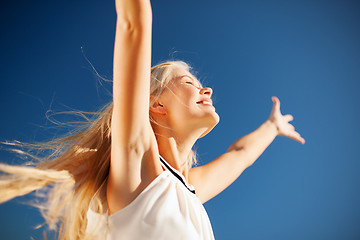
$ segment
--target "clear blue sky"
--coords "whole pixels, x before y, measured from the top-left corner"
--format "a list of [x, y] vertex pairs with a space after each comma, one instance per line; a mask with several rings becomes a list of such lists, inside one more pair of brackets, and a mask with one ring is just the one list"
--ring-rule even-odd
[[[280, 98], [282, 112], [294, 114], [294, 125], [307, 141], [305, 146], [281, 137], [277, 138], [253, 166], [246, 170], [234, 184], [217, 197], [205, 204], [217, 239], [242, 239], [251, 240], [274, 239], [360, 239], [360, 150], [359, 146], [360, 124], [360, 2], [347, 0], [329, 1], [306, 0], [300, 1], [248, 0], [244, 1], [226, 0], [222, 1], [153, 0], [153, 64], [172, 58], [181, 59], [192, 64], [203, 82], [214, 89], [214, 102], [222, 120], [216, 128], [196, 145], [201, 164], [206, 163], [224, 152], [233, 141], [257, 128], [268, 116], [272, 107], [271, 96], [276, 95]], [[114, 1], [95, 0], [79, 1], [18, 1], [4, 0], [0, 6], [0, 105], [1, 111], [0, 140], [19, 140], [28, 142], [50, 139], [63, 131], [42, 127], [52, 125], [44, 118], [47, 110], [62, 111], [71, 108], [89, 111], [95, 110], [112, 99], [106, 92], [110, 89], [108, 85], [100, 86], [84, 56], [85, 54], [100, 74], [108, 79], [112, 76], [112, 57], [115, 23]], [[29, 239], [31, 235], [40, 239], [41, 231], [31, 229], [42, 221], [35, 209], [19, 203], [30, 199], [26, 196], [0, 206], [0, 239]], [[2, 162], [21, 162], [14, 156], [2, 151], [0, 155]]]

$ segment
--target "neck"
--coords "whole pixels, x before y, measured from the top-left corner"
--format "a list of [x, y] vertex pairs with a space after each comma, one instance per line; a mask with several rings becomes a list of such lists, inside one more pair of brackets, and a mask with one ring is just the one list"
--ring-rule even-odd
[[167, 132], [157, 133], [156, 136], [157, 141], [160, 155], [174, 168], [184, 175], [187, 180], [188, 176], [188, 157], [191, 151], [193, 146], [198, 138], [200, 137], [204, 130], [200, 130], [198, 131], [194, 131], [190, 134], [179, 136], [178, 134], [176, 135], [168, 131]]

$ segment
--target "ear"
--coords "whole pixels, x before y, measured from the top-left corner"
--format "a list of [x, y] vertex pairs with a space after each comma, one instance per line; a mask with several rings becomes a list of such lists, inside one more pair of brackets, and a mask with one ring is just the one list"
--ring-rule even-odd
[[149, 108], [150, 112], [157, 114], [165, 115], [166, 113], [166, 109], [164, 105], [162, 104], [157, 100], [156, 99], [155, 103], [151, 104]]

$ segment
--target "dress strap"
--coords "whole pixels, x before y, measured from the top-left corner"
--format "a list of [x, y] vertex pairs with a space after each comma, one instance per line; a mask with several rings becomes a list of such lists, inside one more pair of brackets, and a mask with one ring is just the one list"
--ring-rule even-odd
[[163, 157], [160, 156], [160, 161], [164, 169], [165, 169], [171, 172], [179, 181], [183, 183], [186, 188], [192, 193], [195, 194], [195, 190], [194, 187], [186, 182], [185, 178], [180, 172], [175, 169], [169, 164], [165, 161]]

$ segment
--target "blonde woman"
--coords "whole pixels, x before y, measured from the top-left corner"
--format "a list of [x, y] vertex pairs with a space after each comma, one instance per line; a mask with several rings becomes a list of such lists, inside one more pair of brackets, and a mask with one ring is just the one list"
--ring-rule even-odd
[[113, 102], [96, 114], [97, 118], [77, 132], [47, 143], [35, 144], [11, 143], [32, 149], [49, 149], [54, 152], [42, 160], [26, 152], [22, 152], [40, 161], [33, 167], [0, 165], [0, 170], [8, 174], [2, 177], [0, 200], [2, 202], [47, 186], [53, 186], [47, 193], [47, 204], [41, 208], [43, 215], [50, 227], [54, 229], [60, 224], [58, 239], [214, 239], [212, 228], [206, 212], [202, 204], [217, 195], [231, 184], [248, 167], [254, 162], [278, 135], [286, 136], [304, 144], [304, 140], [289, 122], [293, 116], [280, 114], [280, 101], [273, 96], [273, 108], [269, 118], [258, 129], [233, 143], [225, 153], [206, 165], [192, 168], [195, 158], [192, 148], [196, 141], [211, 131], [220, 120], [212, 103], [212, 89], [204, 87], [190, 71], [190, 67], [185, 63], [180, 61], [166, 62], [151, 68], [151, 48], [152, 12], [149, 0], [116, 0], [117, 22], [114, 52], [113, 83]]

